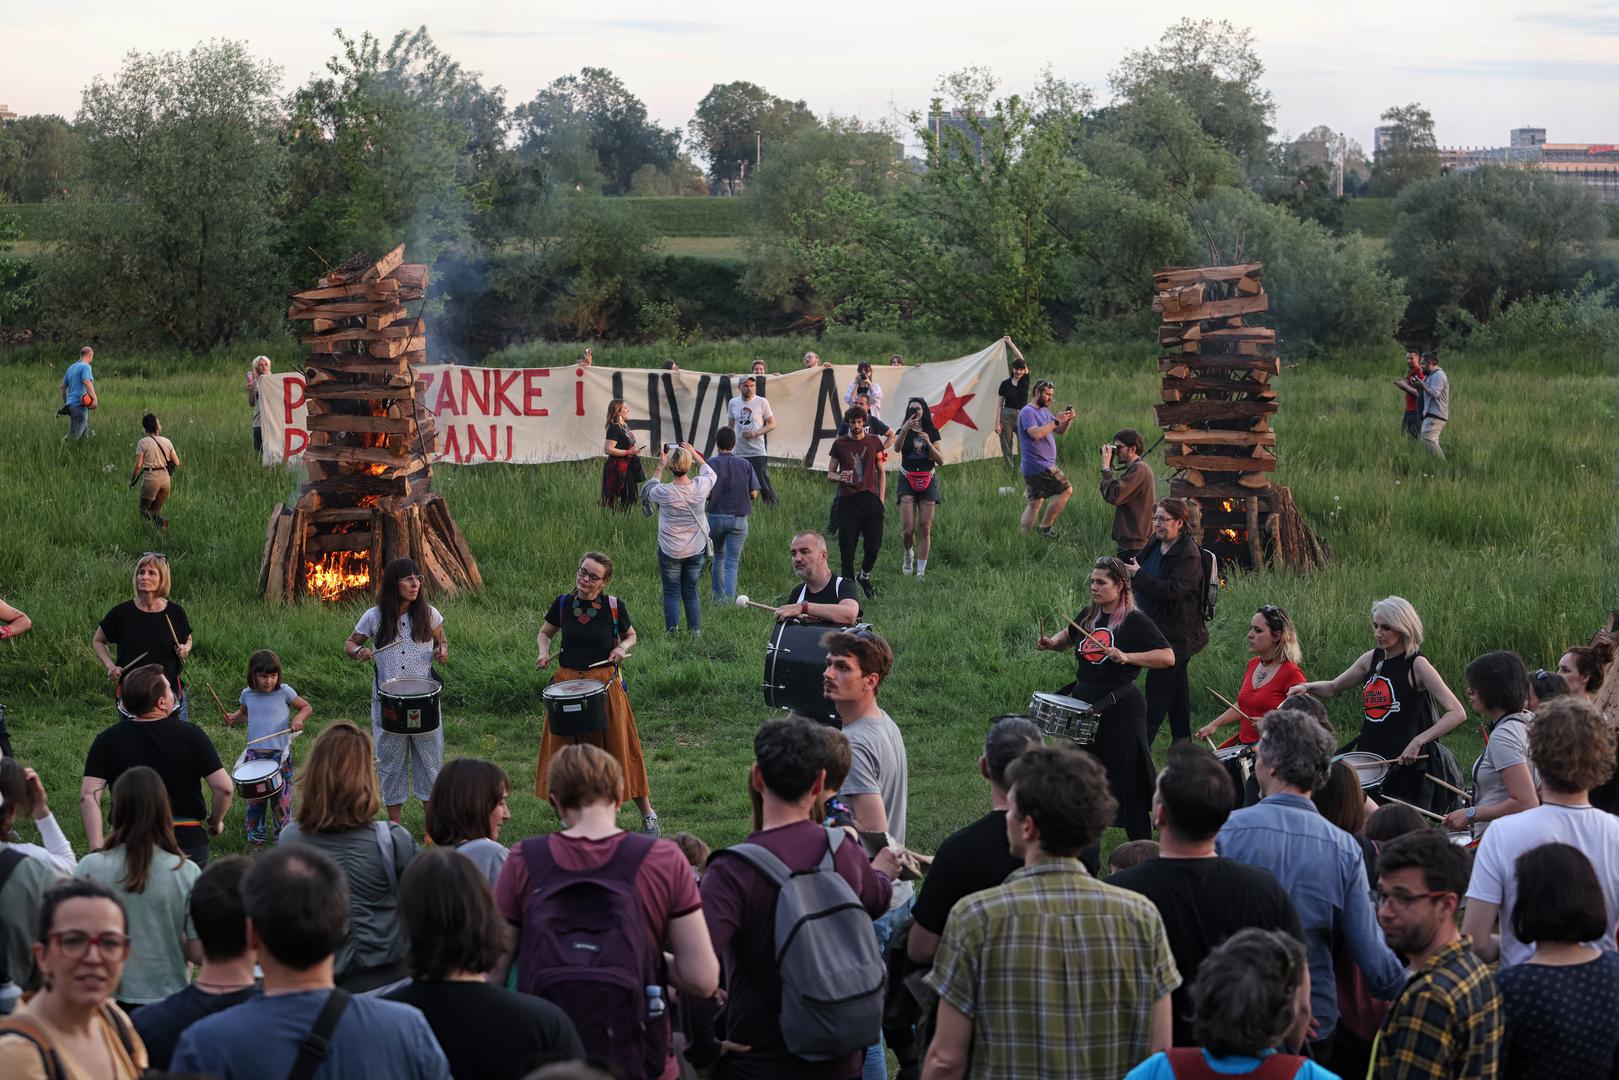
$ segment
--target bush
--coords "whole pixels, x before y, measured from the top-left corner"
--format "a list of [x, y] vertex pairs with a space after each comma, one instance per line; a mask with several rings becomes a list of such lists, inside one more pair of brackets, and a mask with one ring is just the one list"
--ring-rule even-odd
[[1303, 221], [1282, 208], [1266, 204], [1251, 192], [1230, 188], [1218, 190], [1201, 204], [1201, 213], [1226, 258], [1236, 262], [1240, 236], [1241, 260], [1265, 263], [1263, 280], [1272, 304], [1264, 319], [1276, 327], [1284, 349], [1291, 353], [1312, 353], [1385, 343], [1392, 338], [1405, 301], [1399, 282], [1379, 267], [1370, 246], [1362, 236], [1336, 238], [1319, 223]]
[[1464, 311], [1444, 324], [1449, 340], [1465, 335], [1465, 349], [1470, 356], [1521, 356], [1548, 351], [1576, 356], [1603, 357], [1619, 354], [1619, 307], [1614, 306], [1616, 287], [1613, 283], [1600, 288], [1588, 277], [1571, 293], [1530, 296], [1509, 305], [1489, 323], [1483, 323]]
[[1369, 238], [1386, 238], [1393, 229], [1395, 218], [1394, 202], [1393, 198], [1366, 197], [1344, 200], [1342, 207], [1342, 232], [1358, 232]]

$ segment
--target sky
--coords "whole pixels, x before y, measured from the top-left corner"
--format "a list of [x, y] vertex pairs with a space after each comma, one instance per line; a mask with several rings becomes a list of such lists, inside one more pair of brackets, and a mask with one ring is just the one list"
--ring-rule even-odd
[[[1027, 90], [1047, 65], [1060, 77], [1090, 86], [1105, 100], [1108, 74], [1126, 53], [1152, 44], [1180, 17], [1203, 18], [1218, 10], [1205, 4], [1004, 0], [991, 4], [946, 0], [822, 0], [818, 3], [686, 6], [630, 0], [611, 5], [481, 0], [474, 4], [394, 2], [342, 5], [296, 0], [247, 5], [237, 0], [60, 0], [54, 3], [0, 0], [0, 101], [19, 113], [74, 114], [90, 77], [116, 73], [126, 52], [184, 50], [210, 37], [244, 40], [254, 54], [282, 67], [287, 92], [317, 73], [338, 48], [334, 30], [389, 36], [425, 24], [438, 46], [517, 105], [553, 79], [588, 65], [611, 69], [646, 103], [653, 120], [683, 129], [698, 102], [714, 83], [748, 80], [783, 98], [802, 99], [818, 114], [854, 115], [875, 122], [926, 107], [940, 75], [972, 65], [990, 68], [1007, 91]], [[1276, 128], [1292, 135], [1324, 123], [1367, 146], [1382, 109], [1415, 101], [1432, 111], [1440, 145], [1504, 146], [1510, 127], [1546, 127], [1550, 141], [1618, 143], [1619, 0], [1252, 0], [1232, 7], [1235, 22], [1251, 28], [1277, 108]]]

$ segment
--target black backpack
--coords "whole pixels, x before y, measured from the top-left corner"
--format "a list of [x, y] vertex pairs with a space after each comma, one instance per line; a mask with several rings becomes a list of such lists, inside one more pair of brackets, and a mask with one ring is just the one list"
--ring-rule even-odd
[[1200, 570], [1199, 610], [1204, 622], [1211, 622], [1215, 616], [1221, 583], [1218, 560], [1213, 551], [1199, 547]]

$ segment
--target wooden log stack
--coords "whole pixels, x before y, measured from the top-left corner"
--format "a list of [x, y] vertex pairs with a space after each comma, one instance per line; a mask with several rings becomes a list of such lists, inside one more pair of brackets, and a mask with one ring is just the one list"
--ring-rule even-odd
[[306, 596], [334, 602], [373, 592], [387, 562], [404, 556], [414, 560], [430, 593], [450, 595], [483, 588], [477, 563], [441, 495], [432, 490], [431, 458], [438, 448], [434, 420], [419, 403], [412, 366], [427, 363], [427, 337], [420, 311], [429, 280], [426, 265], [404, 263], [403, 244], [377, 260], [360, 254], [321, 277], [314, 288], [294, 293], [288, 318], [310, 324], [300, 341], [311, 349], [305, 364], [309, 441], [303, 459], [309, 475], [292, 509], [279, 504], [270, 515], [258, 583], [262, 596], [285, 604]]
[[1156, 274], [1153, 309], [1161, 314], [1159, 367], [1164, 379], [1155, 418], [1165, 430], [1166, 463], [1173, 468], [1171, 495], [1193, 500], [1201, 511], [1202, 543], [1225, 562], [1250, 567], [1279, 564], [1306, 570], [1323, 565], [1331, 553], [1301, 518], [1287, 488], [1274, 483], [1276, 435], [1269, 424], [1278, 407], [1273, 381], [1281, 369], [1274, 329], [1246, 324], [1245, 319], [1268, 309], [1259, 263], [1191, 269], [1167, 268]]

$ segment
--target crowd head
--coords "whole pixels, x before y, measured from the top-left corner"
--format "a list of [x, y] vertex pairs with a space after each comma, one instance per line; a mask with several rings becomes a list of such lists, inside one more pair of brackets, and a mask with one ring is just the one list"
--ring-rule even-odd
[[1335, 748], [1332, 737], [1318, 721], [1296, 709], [1273, 709], [1262, 720], [1262, 735], [1256, 750], [1256, 770], [1260, 777], [1261, 790], [1266, 790], [1267, 784], [1275, 782], [1311, 793], [1326, 782]]
[[1554, 842], [1535, 847], [1518, 856], [1515, 863], [1517, 898], [1512, 914], [1513, 935], [1526, 944], [1545, 943], [1577, 944], [1601, 939], [1606, 933], [1606, 898], [1590, 860], [1579, 849], [1568, 844]]
[[1423, 624], [1414, 607], [1405, 599], [1397, 596], [1391, 596], [1374, 602], [1371, 611], [1372, 626], [1380, 648], [1387, 649], [1399, 647], [1408, 658], [1419, 650], [1423, 640]]
[[823, 636], [822, 643], [828, 654], [823, 683], [827, 698], [834, 701], [855, 700], [866, 695], [875, 695], [892, 668], [894, 660], [892, 649], [882, 637], [868, 631], [832, 631]]
[[1020, 715], [1007, 715], [995, 718], [986, 734], [981, 759], [981, 771], [995, 789], [1006, 791], [1010, 784], [1008, 773], [1011, 765], [1027, 750], [1043, 745], [1043, 736], [1038, 726], [1028, 717]]
[[194, 884], [189, 902], [189, 914], [207, 959], [214, 962], [234, 960], [245, 956], [248, 951], [246, 932], [246, 910], [242, 884], [253, 863], [241, 856], [228, 856], [211, 861]]
[[1378, 919], [1389, 947], [1409, 957], [1430, 951], [1440, 938], [1456, 932], [1456, 913], [1467, 888], [1472, 863], [1468, 851], [1452, 843], [1443, 831], [1426, 828], [1391, 839], [1380, 849], [1377, 859], [1378, 882], [1375, 897]]
[[379, 783], [374, 766], [371, 734], [347, 722], [336, 722], [320, 733], [301, 771], [296, 819], [302, 830], [314, 833], [340, 832], [369, 825], [376, 817], [382, 806]]
[[412, 859], [400, 882], [398, 909], [409, 940], [409, 967], [416, 980], [439, 981], [456, 975], [481, 974], [494, 969], [510, 946], [511, 930], [498, 912], [490, 883], [476, 864], [451, 849], [436, 847], [420, 852]]
[[1529, 728], [1529, 752], [1544, 788], [1562, 795], [1578, 795], [1597, 787], [1612, 776], [1615, 764], [1615, 729], [1592, 704], [1570, 695], [1553, 700], [1538, 713]]
[[1281, 1043], [1309, 1016], [1309, 995], [1304, 983], [1308, 967], [1305, 948], [1291, 936], [1279, 931], [1246, 928], [1238, 931], [1203, 958], [1192, 992], [1194, 1034], [1198, 1045], [1217, 1057], [1257, 1057]]
[[249, 929], [248, 943], [256, 948], [261, 964], [267, 960], [293, 971], [308, 971], [334, 956], [348, 932], [349, 891], [346, 876], [337, 863], [318, 849], [301, 844], [279, 846], [256, 858], [244, 878], [242, 888]]
[[1116, 816], [1118, 805], [1101, 764], [1092, 755], [1070, 747], [1039, 747], [1022, 753], [1008, 769], [1011, 783], [1007, 821], [1009, 844], [1013, 854], [1024, 858], [1033, 846], [1046, 856], [1073, 857], [1100, 837]]
[[1154, 814], [1161, 830], [1189, 843], [1203, 843], [1213, 839], [1236, 807], [1237, 793], [1230, 773], [1210, 751], [1187, 742], [1178, 742], [1171, 745], [1164, 767], [1159, 774], [1154, 799]]
[[625, 799], [625, 783], [623, 769], [615, 758], [605, 750], [589, 744], [578, 743], [568, 745], [552, 757], [548, 770], [549, 799], [559, 812], [574, 811], [597, 805], [619, 806]]
[[428, 805], [425, 824], [426, 832], [438, 846], [452, 846], [476, 839], [497, 839], [504, 823], [510, 816], [507, 800], [511, 787], [509, 778], [502, 768], [494, 763], [474, 758], [457, 758], [446, 764], [435, 779]]
[[1616, 644], [1612, 636], [1600, 635], [1592, 644], [1572, 647], [1558, 660], [1557, 673], [1563, 677], [1570, 691], [1585, 696], [1593, 695], [1602, 687], [1606, 670], [1614, 660]]
[[36, 940], [33, 949], [42, 987], [40, 994], [61, 1006], [63, 1012], [83, 1020], [111, 999], [120, 983], [130, 948], [128, 916], [121, 901], [107, 886], [91, 878], [75, 877], [53, 886], [45, 893], [40, 906]]

